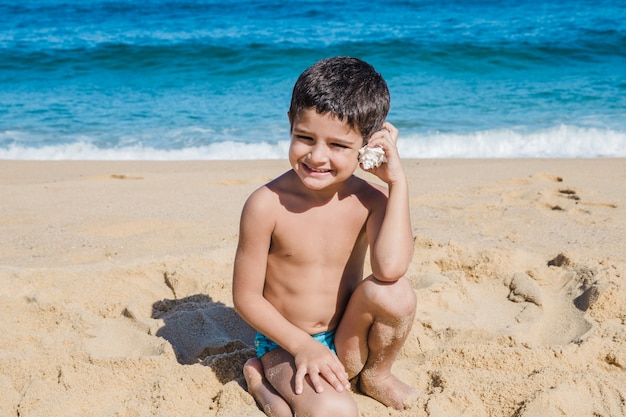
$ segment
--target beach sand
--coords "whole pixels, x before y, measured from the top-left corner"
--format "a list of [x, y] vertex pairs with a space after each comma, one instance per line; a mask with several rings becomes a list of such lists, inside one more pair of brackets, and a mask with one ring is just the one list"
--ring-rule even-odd
[[[252, 355], [253, 332], [232, 309], [230, 282], [241, 207], [250, 192], [288, 168], [287, 161], [169, 162], [52, 162], [0, 161], [0, 392], [0, 415], [21, 417], [94, 416], [263, 416], [242, 386], [241, 365]], [[414, 326], [394, 370], [403, 379], [427, 394], [402, 414], [354, 392], [362, 416], [508, 417], [597, 416], [626, 416], [626, 159], [558, 160], [522, 160], [406, 160], [415, 243], [414, 257], [408, 275], [419, 301]]]

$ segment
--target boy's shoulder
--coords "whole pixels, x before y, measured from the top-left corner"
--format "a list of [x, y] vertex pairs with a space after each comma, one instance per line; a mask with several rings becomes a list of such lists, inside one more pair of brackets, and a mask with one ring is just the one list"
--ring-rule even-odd
[[246, 205], [258, 205], [265, 206], [274, 201], [279, 201], [282, 195], [286, 193], [293, 188], [290, 184], [292, 180], [289, 177], [290, 171], [288, 171], [283, 174], [264, 184], [252, 192], [247, 199]]
[[388, 195], [387, 187], [381, 185], [367, 180], [354, 174], [347, 184], [349, 186], [348, 193], [352, 194], [358, 198], [363, 203], [386, 202]]

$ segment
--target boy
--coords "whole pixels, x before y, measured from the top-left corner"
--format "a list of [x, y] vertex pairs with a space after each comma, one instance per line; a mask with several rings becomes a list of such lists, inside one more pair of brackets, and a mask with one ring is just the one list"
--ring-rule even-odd
[[[404, 276], [412, 256], [413, 240], [409, 214], [408, 187], [396, 146], [398, 130], [386, 121], [390, 100], [386, 82], [369, 64], [354, 58], [338, 57], [320, 61], [302, 73], [295, 84], [288, 114], [291, 127], [289, 158], [292, 169], [255, 191], [248, 199], [242, 211], [239, 241], [234, 265], [233, 298], [236, 310], [257, 332], [257, 356], [246, 363], [244, 373], [250, 393], [269, 416], [358, 416], [358, 409], [349, 392], [349, 380], [358, 376], [358, 386], [361, 391], [386, 405], [402, 410], [414, 390], [391, 374], [391, 367], [412, 326], [416, 301], [414, 291]], [[359, 149], [364, 145], [382, 148], [387, 162], [369, 170], [388, 186], [375, 185], [353, 175], [358, 165]], [[364, 260], [369, 245], [372, 275], [363, 280]]]

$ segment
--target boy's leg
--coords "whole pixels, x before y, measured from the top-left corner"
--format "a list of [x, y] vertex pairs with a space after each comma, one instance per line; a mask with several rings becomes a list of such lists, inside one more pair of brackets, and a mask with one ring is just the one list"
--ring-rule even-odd
[[[248, 381], [250, 392], [268, 415], [280, 417], [284, 415], [292, 416], [291, 409], [295, 410], [293, 415], [314, 417], [319, 416], [358, 417], [358, 412], [356, 404], [348, 391], [337, 392], [330, 384], [326, 383], [322, 393], [316, 393], [307, 377], [303, 393], [296, 395], [294, 386], [295, 366], [292, 355], [282, 349], [276, 349], [267, 353], [261, 358], [263, 379], [259, 381], [256, 377], [257, 373], [252, 373], [252, 368], [244, 369], [244, 374], [254, 375], [256, 382]], [[252, 359], [245, 366], [254, 366], [258, 370]], [[269, 414], [269, 407], [274, 414]], [[256, 390], [252, 389], [250, 385], [254, 386]], [[282, 399], [283, 403], [277, 400]]]
[[345, 366], [350, 378], [359, 375], [359, 388], [366, 394], [388, 406], [398, 409], [404, 408], [409, 397], [418, 394], [416, 390], [401, 381], [391, 373], [392, 366], [412, 327], [416, 304], [415, 294], [406, 277], [392, 283], [379, 281], [371, 276], [359, 284], [353, 293], [335, 335], [335, 344], [339, 357]]
[[244, 366], [243, 372], [250, 393], [265, 413], [267, 415], [271, 417], [292, 417], [293, 415], [289, 406], [286, 401], [282, 398], [270, 384], [264, 375], [263, 365], [258, 358], [253, 358], [248, 360]]

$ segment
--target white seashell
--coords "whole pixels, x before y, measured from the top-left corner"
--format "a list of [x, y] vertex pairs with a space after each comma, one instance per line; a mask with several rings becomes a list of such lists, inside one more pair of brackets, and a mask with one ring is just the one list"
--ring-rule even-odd
[[359, 149], [359, 161], [361, 164], [363, 169], [368, 170], [379, 166], [383, 163], [387, 161], [385, 155], [384, 150], [379, 147], [375, 147], [371, 148], [366, 145]]

